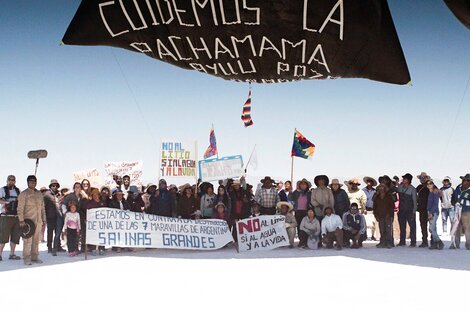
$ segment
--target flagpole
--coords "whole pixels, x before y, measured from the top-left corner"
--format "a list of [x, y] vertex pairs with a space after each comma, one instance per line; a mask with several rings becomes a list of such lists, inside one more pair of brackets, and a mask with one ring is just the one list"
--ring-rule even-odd
[[291, 182], [292, 186], [294, 186], [293, 177], [294, 160], [294, 156], [291, 156], [291, 160], [292, 158], [291, 163]]
[[255, 144], [253, 149], [251, 153], [248, 161], [245, 168], [245, 173], [247, 172], [247, 168], [252, 158], [254, 152], [256, 148], [256, 144]]

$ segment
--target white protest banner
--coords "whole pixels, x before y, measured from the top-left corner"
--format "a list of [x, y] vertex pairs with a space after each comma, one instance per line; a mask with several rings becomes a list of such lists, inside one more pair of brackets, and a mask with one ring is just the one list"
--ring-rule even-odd
[[211, 159], [203, 160], [199, 161], [199, 169], [200, 177], [202, 181], [215, 181], [224, 179], [229, 178], [234, 178], [244, 176], [243, 161], [241, 154], [235, 156], [230, 156], [217, 159]]
[[100, 188], [103, 184], [103, 180], [99, 172], [96, 168], [92, 169], [89, 169], [77, 171], [73, 173], [73, 181], [76, 182], [81, 182], [85, 179], [89, 180], [92, 187]]
[[164, 248], [198, 250], [213, 250], [221, 248], [233, 241], [232, 236], [226, 221], [222, 220], [210, 219], [192, 220], [166, 217], [116, 209], [106, 208], [100, 208], [87, 210], [86, 238], [87, 244], [122, 247], [149, 248]]
[[142, 187], [142, 173], [143, 161], [136, 161], [130, 162], [122, 161], [120, 162], [104, 162], [105, 174], [105, 185], [110, 187], [117, 186], [112, 176], [116, 175], [122, 178], [125, 174], [130, 176], [130, 184], [138, 187]]
[[289, 244], [287, 232], [285, 228], [285, 217], [281, 215], [264, 215], [257, 217], [249, 218], [238, 221], [236, 225], [239, 251], [269, 250], [284, 246], [288, 246]]
[[197, 158], [196, 153], [196, 142], [191, 141], [187, 142], [173, 140], [162, 140], [161, 144], [160, 171], [160, 177], [196, 177], [196, 163]]

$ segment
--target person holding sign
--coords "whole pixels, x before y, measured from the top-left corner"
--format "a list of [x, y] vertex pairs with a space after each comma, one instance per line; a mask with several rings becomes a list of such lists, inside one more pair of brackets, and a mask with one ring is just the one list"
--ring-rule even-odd
[[293, 248], [294, 246], [294, 241], [296, 233], [297, 222], [292, 212], [294, 208], [292, 204], [286, 201], [280, 201], [282, 202], [278, 202], [277, 207], [278, 210], [281, 215], [285, 216], [285, 227], [288, 235], [289, 241], [289, 248]]
[[343, 222], [341, 218], [337, 215], [333, 214], [333, 209], [330, 207], [326, 207], [324, 211], [324, 218], [322, 219], [321, 226], [322, 241], [327, 247], [329, 249], [333, 248], [334, 241], [337, 241], [335, 246], [337, 250], [342, 250], [343, 238]]
[[313, 208], [309, 208], [306, 216], [302, 220], [300, 225], [299, 240], [300, 240], [299, 245], [299, 249], [304, 249], [308, 247], [310, 249], [317, 250], [319, 247], [318, 242], [319, 244], [319, 237], [321, 230], [320, 222], [316, 219], [315, 214]]
[[181, 190], [181, 196], [179, 201], [178, 202], [177, 211], [177, 215], [179, 218], [186, 219], [191, 219], [191, 215], [197, 210], [197, 207], [196, 198], [194, 197], [192, 188], [190, 184], [186, 184], [180, 188]]
[[168, 217], [172, 217], [174, 209], [174, 202], [168, 189], [166, 180], [160, 178], [159, 185], [159, 189], [155, 193], [155, 194], [150, 197], [151, 208], [151, 212], [156, 215]]

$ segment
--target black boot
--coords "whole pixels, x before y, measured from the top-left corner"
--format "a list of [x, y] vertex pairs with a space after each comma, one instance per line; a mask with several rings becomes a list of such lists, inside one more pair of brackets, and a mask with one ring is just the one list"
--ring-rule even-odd
[[422, 244], [419, 245], [420, 248], [428, 247], [428, 243], [425, 241], [423, 241]]
[[439, 248], [437, 246], [437, 243], [433, 242], [432, 242], [430, 247], [428, 248], [432, 250]]
[[444, 243], [440, 240], [437, 244], [437, 246], [438, 250], [442, 250], [444, 247]]

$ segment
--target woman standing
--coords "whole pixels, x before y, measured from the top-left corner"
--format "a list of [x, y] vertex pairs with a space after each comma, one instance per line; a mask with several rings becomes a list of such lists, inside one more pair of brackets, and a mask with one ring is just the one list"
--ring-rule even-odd
[[180, 199], [178, 203], [177, 211], [177, 215], [179, 218], [186, 219], [191, 219], [192, 214], [197, 210], [197, 204], [195, 196], [194, 196], [192, 187], [188, 183], [181, 188], [181, 195]]
[[221, 202], [224, 204], [226, 213], [229, 215], [230, 215], [231, 211], [231, 200], [229, 195], [225, 187], [226, 186], [220, 185], [218, 188], [215, 203], [217, 203], [217, 204]]
[[[303, 219], [307, 214], [307, 210], [308, 210], [311, 197], [311, 193], [310, 189], [312, 184], [305, 178], [300, 181], [299, 185], [299, 189], [295, 191], [290, 195], [289, 200], [294, 206], [295, 216], [297, 224], [297, 233], [300, 240], [300, 225]], [[305, 243], [306, 246], [306, 240]]]
[[[91, 209], [99, 208], [103, 207], [107, 207], [107, 203], [106, 203], [101, 200], [101, 195], [100, 191], [96, 188], [91, 188], [91, 199], [86, 203], [85, 208], [85, 212]], [[90, 251], [92, 255], [96, 255], [96, 246], [94, 245], [89, 245], [88, 243], [87, 247], [88, 251]], [[100, 246], [98, 248], [100, 256], [105, 254], [104, 250], [104, 246]], [[86, 235], [84, 235], [84, 239], [86, 242]]]
[[437, 222], [439, 215], [439, 202], [440, 194], [439, 189], [435, 185], [431, 179], [426, 182], [426, 186], [429, 190], [428, 201], [427, 202], [427, 207], [429, 226], [429, 230], [431, 233], [432, 242], [430, 248], [431, 249], [437, 249], [441, 250], [445, 247], [442, 241], [441, 241], [437, 232]]
[[214, 212], [216, 196], [214, 193], [212, 184], [209, 184], [206, 189], [206, 192], [201, 196], [200, 207], [202, 218], [205, 219], [212, 218]]

